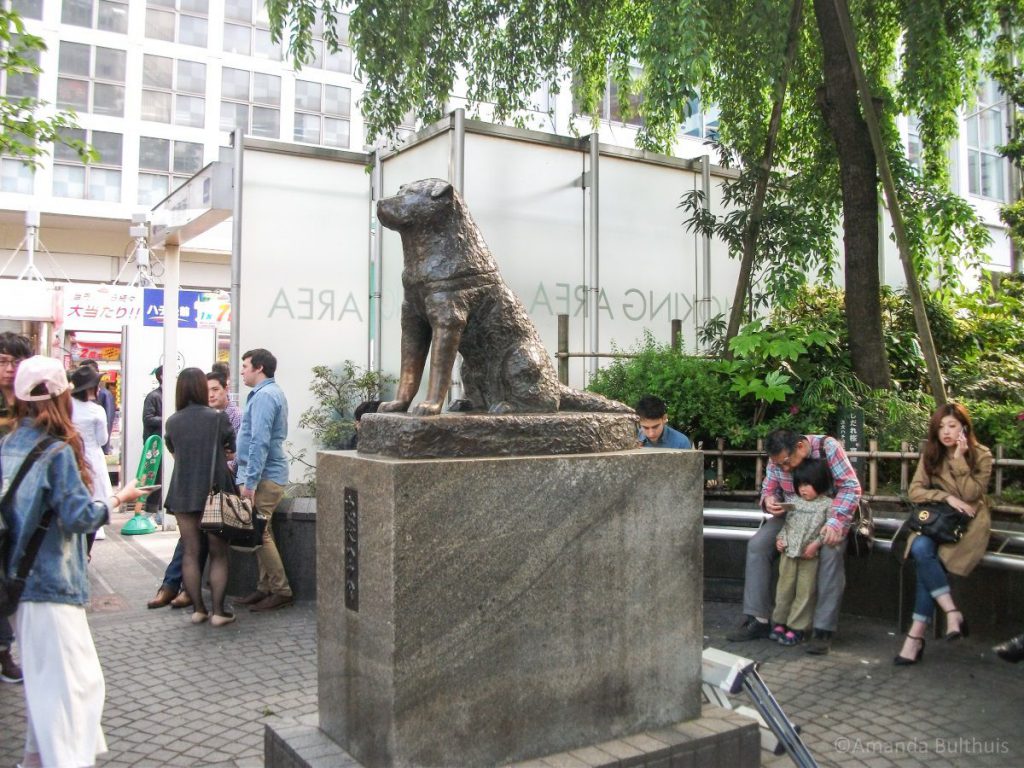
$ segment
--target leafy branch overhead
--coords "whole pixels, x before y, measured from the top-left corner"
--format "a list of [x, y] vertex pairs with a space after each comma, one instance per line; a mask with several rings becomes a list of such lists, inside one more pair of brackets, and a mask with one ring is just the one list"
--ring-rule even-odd
[[[727, 217], [749, 216], [754, 185], [769, 145], [772, 173], [753, 269], [773, 282], [761, 294], [784, 300], [801, 287], [809, 271], [831, 278], [835, 234], [843, 233], [847, 317], [854, 374], [869, 386], [887, 388], [893, 384], [885, 348], [881, 303], [878, 157], [872, 144], [843, 31], [848, 11], [856, 39], [856, 57], [863, 68], [882, 134], [882, 148], [894, 169], [901, 207], [906, 207], [910, 260], [920, 281], [938, 276], [948, 288], [962, 262], [978, 262], [986, 235], [971, 208], [948, 192], [948, 143], [958, 132], [958, 110], [975, 97], [982, 55], [1006, 8], [1022, 0], [928, 0], [921, 2], [850, 0], [608, 0], [599, 3], [562, 0], [359, 0], [349, 6], [335, 0], [267, 0], [272, 24], [297, 62], [311, 60], [311, 32], [321, 21], [329, 45], [337, 45], [342, 9], [350, 7], [350, 41], [364, 90], [360, 104], [368, 143], [390, 138], [411, 112], [427, 122], [443, 116], [454, 93], [467, 97], [471, 109], [486, 104], [498, 122], [524, 122], [537, 91], [571, 88], [576, 114], [596, 115], [611, 82], [624, 114], [642, 117], [635, 141], [642, 149], [671, 153], [691, 111], [715, 105], [719, 113], [720, 161], [744, 169]], [[896, 118], [915, 115], [922, 146], [923, 174], [906, 162]], [[725, 237], [743, 229], [736, 217], [723, 223], [701, 222], [698, 228]], [[779, 120], [768, 119], [778, 102]]]

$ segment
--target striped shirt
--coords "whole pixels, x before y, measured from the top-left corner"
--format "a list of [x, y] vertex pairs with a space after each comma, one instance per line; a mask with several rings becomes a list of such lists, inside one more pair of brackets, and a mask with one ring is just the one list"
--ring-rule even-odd
[[[810, 458], [826, 458], [832, 475], [835, 493], [827, 524], [833, 527], [839, 527], [844, 533], [851, 523], [852, 517], [861, 496], [861, 487], [855, 472], [840, 442], [833, 437], [809, 434], [806, 438], [810, 446]], [[769, 459], [761, 493], [761, 505], [764, 510], [764, 499], [775, 496], [779, 501], [796, 494], [791, 473]]]

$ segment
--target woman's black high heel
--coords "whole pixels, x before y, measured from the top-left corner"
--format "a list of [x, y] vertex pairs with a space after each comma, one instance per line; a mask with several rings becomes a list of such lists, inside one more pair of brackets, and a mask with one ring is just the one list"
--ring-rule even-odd
[[958, 629], [944, 635], [946, 641], [954, 641], [963, 638], [967, 638], [969, 635], [969, 628], [964, 614], [959, 610], [955, 610], [947, 612], [947, 622], [949, 613], [958, 613], [961, 617], [961, 621]]
[[920, 646], [913, 658], [909, 658], [898, 655], [895, 656], [893, 662], [895, 666], [906, 666], [915, 664], [923, 659], [925, 645], [925, 641], [924, 637], [915, 637], [908, 634], [907, 638], [921, 642]]

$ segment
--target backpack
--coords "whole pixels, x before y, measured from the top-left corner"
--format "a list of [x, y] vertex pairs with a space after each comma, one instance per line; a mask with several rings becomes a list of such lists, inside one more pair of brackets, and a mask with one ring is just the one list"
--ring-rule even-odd
[[[14, 575], [9, 577], [10, 555], [14, 544], [12, 531], [7, 522], [16, 491], [32, 466], [49, 447], [58, 441], [50, 436], [44, 436], [34, 447], [23, 461], [10, 486], [0, 500], [0, 616], [6, 617], [12, 615], [17, 608], [28, 575], [34, 563], [36, 555], [53, 517], [53, 510], [49, 509], [44, 513], [37, 528], [28, 543]], [[0, 489], [3, 489], [2, 474], [2, 463], [0, 463]]]

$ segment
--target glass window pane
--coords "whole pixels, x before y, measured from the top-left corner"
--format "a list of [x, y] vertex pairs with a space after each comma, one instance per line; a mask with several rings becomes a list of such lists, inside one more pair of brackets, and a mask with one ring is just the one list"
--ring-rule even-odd
[[102, 131], [93, 131], [90, 138], [92, 146], [100, 156], [99, 164], [121, 167], [122, 163], [122, 149], [123, 139], [121, 134]]
[[223, 46], [223, 51], [245, 55], [249, 55], [251, 50], [251, 40], [252, 32], [250, 27], [229, 23], [224, 23]]
[[148, 38], [169, 41], [174, 41], [175, 19], [175, 13], [164, 11], [151, 8], [146, 9], [145, 36]]
[[179, 5], [180, 10], [201, 13], [205, 14], [208, 13], [208, 0], [180, 0]]
[[92, 27], [92, 0], [63, 0], [62, 6], [61, 19], [62, 23], [86, 27]]
[[322, 40], [315, 39], [311, 41], [313, 53], [313, 59], [306, 65], [314, 68], [323, 68], [323, 55], [324, 45]]
[[58, 164], [53, 167], [53, 195], [59, 197], [84, 199], [85, 191], [85, 166], [67, 166]]
[[148, 137], [140, 137], [139, 164], [140, 169], [162, 171], [170, 171], [169, 157], [170, 153], [170, 140]]
[[95, 83], [93, 97], [93, 110], [95, 114], [123, 116], [124, 112], [124, 86]]
[[23, 194], [33, 194], [33, 181], [34, 181], [32, 169], [24, 163], [12, 159], [0, 159], [0, 191]]
[[207, 20], [204, 18], [182, 15], [180, 18], [179, 43], [201, 47], [206, 47], [207, 43]]
[[324, 113], [346, 117], [350, 116], [351, 93], [350, 89], [342, 87], [327, 85], [325, 88]]
[[254, 47], [254, 55], [259, 57], [281, 62], [282, 56], [280, 44], [274, 43], [271, 39], [269, 30], [261, 29], [254, 29], [254, 36], [255, 40]]
[[302, 80], [296, 80], [295, 87], [295, 109], [313, 112], [321, 112], [321, 84]]
[[64, 109], [71, 109], [84, 112], [88, 111], [88, 82], [66, 78], [58, 78], [57, 95], [57, 106]]
[[168, 195], [168, 178], [162, 175], [138, 173], [138, 204], [150, 206], [154, 205]]
[[58, 73], [68, 75], [76, 75], [90, 77], [90, 46], [66, 41], [61, 41], [59, 52]]
[[220, 129], [230, 131], [240, 126], [244, 134], [249, 132], [249, 108], [248, 104], [241, 104], [230, 102], [221, 102], [221, 106]]
[[252, 114], [252, 135], [267, 138], [279, 138], [280, 132], [280, 116], [278, 110], [259, 107], [253, 107]]
[[321, 120], [319, 115], [295, 113], [294, 141], [316, 144], [320, 144], [320, 126]]
[[[81, 162], [76, 151], [60, 142], [55, 142], [54, 147], [54, 158], [58, 160], [68, 160], [76, 162]], [[63, 129], [60, 135], [69, 140], [85, 141], [86, 135], [84, 129]]]
[[267, 104], [275, 106], [279, 106], [280, 102], [280, 87], [281, 79], [277, 76], [267, 75], [255, 72], [253, 80], [253, 94], [252, 99], [254, 103]]
[[143, 85], [168, 89], [172, 89], [172, 74], [173, 60], [169, 58], [150, 55], [144, 55], [143, 81]]
[[11, 97], [19, 98], [24, 97], [38, 97], [39, 93], [39, 75], [26, 73], [8, 74], [6, 89], [6, 94]]
[[1001, 156], [993, 154], [983, 153], [981, 157], [981, 172], [982, 194], [987, 197], [1001, 201], [1004, 197], [1003, 170], [1004, 162]]
[[197, 127], [203, 127], [205, 123], [205, 99], [200, 97], [177, 95], [175, 99], [175, 114], [174, 123], [177, 125]]
[[979, 125], [980, 119], [978, 115], [973, 115], [967, 119], [966, 124], [968, 146], [977, 148], [979, 145]]
[[174, 159], [173, 170], [177, 173], [183, 173], [191, 175], [199, 171], [203, 165], [203, 145], [199, 143], [176, 141], [174, 145]]
[[118, 0], [100, 0], [99, 6], [97, 27], [102, 30], [126, 34], [128, 25], [128, 8], [127, 4]]
[[225, 18], [242, 21], [249, 23], [252, 21], [252, 0], [226, 0], [225, 5]]
[[43, 0], [12, 0], [11, 8], [23, 18], [42, 19], [42, 10]]
[[1003, 135], [1002, 118], [1002, 111], [997, 108], [989, 108], [980, 114], [982, 129], [982, 148], [995, 152], [997, 146], [1006, 140]]
[[205, 93], [206, 68], [205, 64], [189, 61], [181, 60], [177, 62], [178, 70], [178, 76], [176, 88], [177, 91], [186, 93], [203, 94]]
[[176, 0], [146, 0], [147, 7], [160, 7], [174, 9], [176, 6]]
[[348, 74], [352, 74], [352, 57], [350, 48], [345, 47], [336, 52], [332, 52], [327, 55], [326, 64], [325, 68], [329, 71], [338, 72]]
[[172, 101], [171, 94], [162, 92], [144, 90], [142, 95], [141, 116], [143, 120], [147, 120], [167, 123], [171, 123], [171, 107]]
[[109, 202], [120, 202], [121, 196], [121, 171], [93, 167], [89, 169], [88, 182], [88, 199]]
[[342, 120], [331, 118], [324, 118], [324, 129], [323, 144], [328, 146], [340, 148], [348, 148], [350, 141], [350, 124], [348, 120]]
[[95, 78], [121, 83], [125, 83], [126, 59], [126, 51], [114, 49], [98, 47], [96, 49]]
[[222, 70], [222, 97], [230, 99], [237, 99], [248, 101], [250, 93], [249, 88], [249, 71], [225, 67]]

